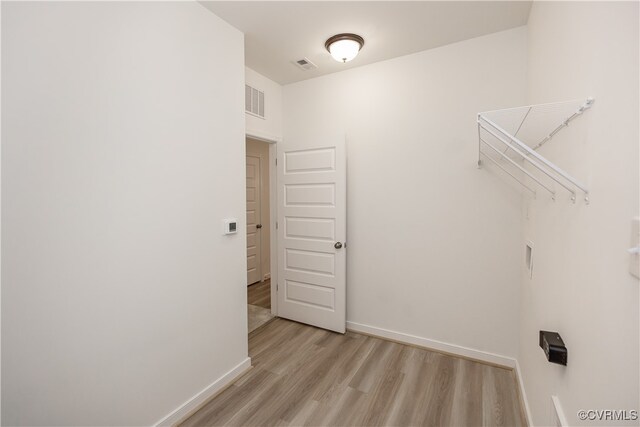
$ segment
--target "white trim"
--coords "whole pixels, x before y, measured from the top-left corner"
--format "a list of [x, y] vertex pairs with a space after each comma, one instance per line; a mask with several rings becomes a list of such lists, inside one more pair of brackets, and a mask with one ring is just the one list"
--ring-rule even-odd
[[359, 332], [403, 343], [414, 345], [468, 358], [493, 364], [509, 368], [514, 368], [517, 362], [514, 358], [452, 344], [385, 329], [349, 321], [347, 321], [347, 329], [355, 332]]
[[185, 402], [176, 409], [155, 424], [153, 426], [173, 426], [184, 420], [200, 408], [218, 393], [232, 383], [249, 369], [251, 368], [251, 359], [248, 357], [221, 377]]
[[270, 291], [271, 305], [271, 312], [273, 316], [278, 316], [278, 299], [277, 294], [278, 272], [278, 241], [278, 231], [276, 228], [278, 208], [278, 204], [277, 195], [278, 191], [277, 182], [277, 167], [276, 163], [277, 151], [277, 144], [281, 142], [278, 140], [274, 143], [270, 143], [269, 148], [269, 180], [270, 224], [270, 262], [271, 260], [270, 271], [271, 287]]
[[245, 113], [260, 119], [265, 120], [266, 120], [266, 117], [260, 115], [252, 112], [245, 109]]
[[555, 421], [559, 426], [564, 427], [570, 427], [566, 417], [558, 396], [556, 395], [552, 395], [551, 398], [552, 403], [552, 407], [555, 413], [554, 415]]
[[[246, 158], [250, 157], [257, 158], [259, 162], [259, 175], [260, 187], [258, 190], [260, 201], [259, 206], [260, 214], [258, 219], [259, 223], [263, 223], [262, 196], [263, 188], [262, 169], [264, 165], [263, 157], [261, 153], [257, 153], [252, 152], [251, 154], [245, 151], [245, 156]], [[258, 276], [260, 279], [260, 281], [265, 281], [264, 276], [262, 273], [263, 268], [262, 261], [262, 233], [255, 233], [259, 234], [258, 241], [259, 239], [258, 249], [260, 256], [260, 260], [258, 263], [258, 268], [259, 272]], [[247, 287], [257, 282], [248, 283], [247, 279]], [[246, 222], [245, 227], [248, 231], [248, 225]], [[246, 183], [246, 177], [245, 179], [245, 185]]]
[[270, 134], [259, 131], [250, 130], [249, 128], [245, 130], [246, 137], [273, 144], [281, 142], [281, 138]]
[[524, 382], [520, 366], [517, 360], [516, 361], [515, 371], [516, 375], [519, 389], [522, 402], [524, 403], [525, 414], [527, 419], [528, 426], [533, 426], [532, 417], [525, 389]]
[[268, 134], [263, 132], [245, 129], [245, 137], [269, 143], [269, 184], [270, 188], [269, 192], [270, 204], [270, 254], [271, 264], [270, 268], [271, 288], [271, 312], [273, 316], [278, 316], [277, 295], [277, 285], [278, 281], [277, 270], [278, 263], [277, 256], [277, 232], [276, 228], [277, 214], [277, 169], [275, 164], [275, 160], [277, 156], [277, 144], [282, 143], [282, 138]]
[[269, 225], [271, 232], [269, 235], [269, 243], [271, 246], [269, 253], [271, 260], [271, 312], [274, 316], [278, 316], [278, 231], [275, 226], [278, 220], [278, 167], [276, 164], [276, 158], [278, 154], [278, 146], [279, 140], [269, 145], [269, 221], [271, 222]]

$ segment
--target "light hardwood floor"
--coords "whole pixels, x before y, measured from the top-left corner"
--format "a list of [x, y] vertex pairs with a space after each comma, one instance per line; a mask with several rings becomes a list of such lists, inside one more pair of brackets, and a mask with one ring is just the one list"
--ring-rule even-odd
[[265, 308], [270, 309], [271, 307], [271, 286], [270, 279], [260, 282], [248, 286], [248, 304], [255, 305]]
[[526, 425], [520, 406], [515, 377], [513, 371], [350, 332], [343, 335], [281, 319], [276, 319], [249, 335], [249, 351], [254, 368], [184, 422], [182, 426], [210, 426], [219, 425], [250, 426], [301, 425], [322, 426], [513, 426]]
[[271, 314], [271, 310], [261, 307], [249, 304], [247, 305], [248, 323], [248, 332], [250, 333], [262, 326], [273, 319], [275, 317]]

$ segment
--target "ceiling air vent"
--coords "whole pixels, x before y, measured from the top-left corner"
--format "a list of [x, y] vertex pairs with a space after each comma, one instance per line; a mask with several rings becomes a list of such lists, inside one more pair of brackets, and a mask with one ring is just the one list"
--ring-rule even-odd
[[248, 85], [245, 85], [245, 111], [250, 114], [257, 116], [261, 118], [265, 118], [265, 97], [264, 92], [252, 87]]
[[308, 59], [304, 58], [293, 62], [296, 64], [294, 65], [296, 65], [304, 71], [315, 69], [318, 67]]

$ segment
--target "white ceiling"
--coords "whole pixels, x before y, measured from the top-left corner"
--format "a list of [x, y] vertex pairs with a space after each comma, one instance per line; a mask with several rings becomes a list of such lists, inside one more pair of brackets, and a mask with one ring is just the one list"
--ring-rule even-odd
[[[245, 33], [245, 63], [249, 67], [282, 85], [380, 61], [527, 24], [531, 1], [324, 1], [203, 1], [203, 5], [229, 23]], [[325, 40], [335, 34], [344, 32], [356, 33], [365, 38], [365, 45], [358, 56], [351, 62], [344, 64], [334, 61], [324, 47]], [[292, 62], [305, 57], [317, 65], [318, 69], [303, 72]]]

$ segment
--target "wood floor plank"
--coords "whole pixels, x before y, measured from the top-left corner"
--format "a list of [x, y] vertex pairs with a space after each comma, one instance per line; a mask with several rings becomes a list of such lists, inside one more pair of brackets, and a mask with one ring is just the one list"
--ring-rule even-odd
[[343, 335], [281, 319], [276, 319], [249, 335], [249, 351], [254, 368], [185, 421], [182, 426], [454, 426], [526, 426], [520, 403], [514, 371], [350, 332]]
[[252, 357], [252, 362], [255, 366], [259, 366], [272, 372], [281, 375], [286, 375], [297, 371], [299, 367], [303, 367], [312, 355], [317, 353], [323, 348], [313, 343], [330, 332], [313, 328], [295, 329], [295, 335], [285, 335], [282, 340], [277, 340], [277, 345], [282, 346], [289, 346], [293, 351], [288, 354], [285, 354], [266, 351], [256, 355], [255, 363]]
[[248, 304], [255, 305], [265, 308], [270, 309], [271, 307], [271, 283], [270, 278], [262, 282], [258, 282], [249, 286], [248, 287]]
[[518, 392], [509, 386], [516, 382], [514, 372], [507, 370], [495, 370], [494, 372], [496, 380], [495, 392], [497, 396], [497, 401], [501, 402], [504, 422], [503, 425], [512, 425], [521, 424], [525, 421], [521, 417], [523, 413], [520, 409], [520, 402]]
[[247, 380], [243, 383], [245, 387], [240, 387], [235, 384], [228, 388], [219, 395], [208, 406], [208, 411], [198, 411], [183, 424], [183, 426], [197, 426], [206, 425], [223, 424], [229, 419], [250, 399], [267, 383], [275, 379], [275, 375], [263, 370], [248, 373]]
[[393, 348], [399, 344], [388, 341], [374, 339], [374, 347], [367, 357], [358, 371], [357, 371], [349, 385], [367, 394], [380, 379], [387, 361], [392, 355]]
[[304, 423], [305, 426], [353, 426], [358, 425], [357, 420], [361, 419], [363, 413], [366, 409], [366, 395], [358, 390], [345, 385], [335, 392], [331, 397], [331, 403], [324, 406], [319, 406], [316, 410]]
[[520, 402], [513, 371], [498, 368], [494, 369], [488, 369], [488, 366], [483, 366], [483, 422], [487, 425], [503, 426], [522, 425], [526, 423], [522, 415], [523, 413], [520, 407]]
[[325, 375], [329, 374], [331, 370], [336, 369], [337, 362], [340, 357], [344, 336], [334, 333], [330, 333], [331, 340], [325, 342], [317, 360], [307, 360], [304, 367], [305, 371], [304, 379], [296, 383], [296, 387], [291, 389], [288, 396], [285, 397], [284, 402], [277, 412], [282, 419], [291, 420], [295, 417], [296, 412], [304, 407], [304, 402], [312, 398], [316, 385]]
[[457, 372], [453, 400], [453, 408], [451, 420], [451, 425], [455, 426], [460, 425], [468, 420], [479, 420], [475, 425], [479, 425], [482, 418], [482, 412], [483, 408], [482, 401], [483, 392], [482, 387], [482, 365], [478, 363], [464, 359], [457, 359], [455, 362]]
[[327, 425], [333, 417], [344, 417], [354, 409], [351, 405], [345, 406], [345, 400], [353, 400], [353, 404], [364, 404], [364, 394], [349, 387], [348, 384], [361, 365], [373, 343], [368, 337], [351, 335], [351, 339], [340, 348], [340, 357], [335, 364], [317, 384], [311, 397], [319, 403], [315, 410], [306, 421], [305, 425]]
[[401, 426], [418, 425], [421, 420], [426, 417], [428, 399], [426, 398], [426, 394], [435, 375], [436, 366], [432, 362], [433, 358], [424, 356], [433, 355], [433, 353], [426, 353], [422, 350], [410, 347], [409, 350], [409, 355], [401, 369], [404, 375], [404, 380], [397, 392], [391, 409], [388, 421], [388, 425], [395, 426]]
[[349, 338], [341, 348], [341, 359], [336, 365], [335, 369], [330, 372], [317, 384], [313, 398], [317, 400], [322, 401], [328, 395], [339, 389], [344, 389], [351, 380], [373, 347], [373, 340], [368, 337], [357, 335], [347, 335]]
[[404, 379], [404, 375], [400, 370], [394, 369], [386, 369], [381, 378], [371, 392], [367, 395], [368, 405], [364, 412], [364, 416], [359, 424], [366, 426], [383, 426], [388, 425], [387, 420], [390, 415], [390, 409], [392, 408], [395, 397]]
[[441, 355], [437, 363], [437, 367], [434, 378], [427, 393], [427, 398], [430, 403], [425, 417], [419, 425], [432, 426], [447, 426], [451, 425], [451, 416], [455, 378], [454, 364], [455, 358], [447, 355]]
[[[322, 369], [321, 365], [326, 361], [327, 355], [339, 346], [338, 334], [330, 333], [336, 338], [331, 346], [323, 347], [311, 344], [305, 348], [298, 348], [305, 353], [303, 363], [299, 363], [292, 367], [280, 376], [269, 388], [258, 410], [248, 416], [238, 417], [238, 425], [276, 425], [281, 419], [290, 420], [288, 416], [303, 406], [305, 398], [312, 388], [314, 380], [321, 373], [317, 372]], [[289, 356], [285, 352], [282, 356]]]

